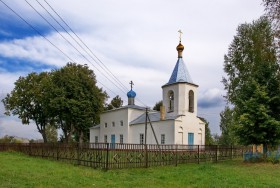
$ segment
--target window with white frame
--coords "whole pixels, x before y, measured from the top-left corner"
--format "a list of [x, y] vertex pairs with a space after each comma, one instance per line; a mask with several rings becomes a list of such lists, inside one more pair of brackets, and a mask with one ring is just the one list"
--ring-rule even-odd
[[123, 126], [123, 121], [121, 119], [120, 124], [120, 126]]
[[112, 127], [115, 127], [115, 122], [112, 122]]
[[95, 143], [98, 143], [98, 136], [95, 136]]
[[119, 136], [120, 140], [120, 143], [123, 144], [123, 134], [120, 134], [120, 138]]
[[104, 143], [107, 143], [107, 135], [104, 135]]
[[144, 134], [140, 134], [140, 144], [144, 144]]
[[105, 128], [107, 128], [107, 123], [105, 121]]
[[161, 134], [161, 144], [165, 144], [165, 134]]

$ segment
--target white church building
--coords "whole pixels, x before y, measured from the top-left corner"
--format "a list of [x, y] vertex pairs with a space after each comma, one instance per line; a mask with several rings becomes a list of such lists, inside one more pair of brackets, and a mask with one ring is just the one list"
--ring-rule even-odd
[[[150, 121], [152, 125], [159, 144], [177, 144], [200, 145], [205, 145], [205, 124], [197, 115], [197, 107], [198, 85], [194, 84], [183, 60], [182, 54], [184, 47], [180, 42], [176, 49], [178, 52], [178, 59], [168, 82], [162, 86], [162, 97], [163, 105], [160, 111], [149, 111], [148, 113]], [[115, 109], [110, 110], [105, 112], [100, 115], [100, 124], [90, 128], [90, 143], [120, 143], [141, 144], [145, 144], [145, 141], [146, 108], [134, 104], [136, 94], [132, 89], [127, 93], [128, 99], [128, 105]], [[156, 140], [149, 122], [148, 121], [146, 143], [149, 144], [156, 144]]]

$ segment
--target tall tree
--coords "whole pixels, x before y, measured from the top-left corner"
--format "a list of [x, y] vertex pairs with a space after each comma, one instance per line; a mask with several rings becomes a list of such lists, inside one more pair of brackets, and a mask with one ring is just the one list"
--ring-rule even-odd
[[219, 144], [224, 145], [236, 145], [237, 143], [237, 139], [234, 130], [234, 122], [233, 113], [234, 111], [227, 106], [226, 106], [224, 110], [220, 114], [220, 125], [221, 135], [219, 140]]
[[39, 133], [42, 135], [44, 142], [47, 142], [47, 139], [45, 131], [46, 125], [51, 121], [51, 117], [48, 110], [49, 105], [50, 101], [50, 90], [52, 83], [48, 72], [43, 72], [38, 74], [36, 73], [31, 73], [25, 77], [20, 77], [15, 83], [15, 87], [2, 101], [4, 104], [6, 111], [6, 116], [11, 114], [16, 115], [21, 119], [23, 124], [28, 124], [32, 121], [34, 121], [37, 127]]
[[277, 47], [278, 61], [279, 63], [280, 59], [280, 0], [263, 0], [264, 4], [266, 8], [266, 14], [271, 21], [273, 25], [273, 28], [275, 36], [275, 42]]
[[276, 51], [273, 34], [270, 23], [265, 16], [250, 24], [241, 24], [237, 30], [237, 34], [231, 44], [227, 55], [225, 55], [224, 67], [227, 77], [222, 79], [227, 93], [226, 97], [229, 102], [234, 105], [234, 113], [235, 129], [240, 141], [244, 144], [263, 144], [265, 149], [267, 145], [274, 145], [279, 142], [280, 134], [280, 70], [278, 62], [277, 64]]
[[112, 99], [110, 103], [106, 106], [106, 110], [111, 110], [112, 109], [121, 107], [123, 105], [123, 101], [119, 95], [118, 95]]
[[273, 23], [273, 25], [278, 32], [277, 31], [278, 36], [280, 35], [279, 30], [280, 32], [280, 0], [263, 0], [264, 4], [266, 8], [265, 8], [267, 15]]
[[73, 63], [69, 63], [65, 66], [58, 70], [53, 71], [53, 80], [55, 87], [52, 97], [51, 105], [53, 114], [56, 115], [56, 122], [58, 127], [62, 129], [64, 137], [64, 141], [66, 142], [70, 141], [72, 136], [75, 135], [80, 143], [84, 141], [84, 140], [88, 140], [89, 130], [90, 127], [99, 122], [99, 116], [103, 109], [107, 95], [104, 91], [96, 86], [96, 80], [94, 72], [86, 66]]

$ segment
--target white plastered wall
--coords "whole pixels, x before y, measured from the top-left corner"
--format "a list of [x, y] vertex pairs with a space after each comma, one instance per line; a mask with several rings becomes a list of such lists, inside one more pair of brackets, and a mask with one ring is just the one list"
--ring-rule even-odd
[[[111, 142], [111, 135], [115, 135], [115, 143], [119, 143], [120, 141], [120, 136], [122, 133], [123, 137], [123, 143], [130, 143], [129, 128], [128, 123], [145, 112], [143, 110], [128, 108], [122, 108], [120, 109], [112, 110], [101, 114], [100, 117], [100, 128], [98, 129], [91, 128], [90, 131], [90, 142], [95, 142], [95, 136], [98, 136], [98, 140], [103, 143], [104, 141], [104, 136], [107, 135], [107, 142]], [[123, 126], [121, 126], [121, 121], [123, 121]], [[113, 126], [112, 122], [114, 122], [116, 126]], [[105, 123], [107, 123], [107, 127], [105, 127]]]
[[95, 136], [97, 136], [98, 138], [99, 143], [100, 141], [100, 135], [99, 137], [100, 134], [100, 128], [90, 128], [90, 143], [95, 143]]
[[[161, 143], [161, 135], [164, 134], [165, 136], [165, 144], [174, 144], [174, 120], [166, 120], [164, 121], [152, 122], [153, 127], [157, 138], [159, 143], [160, 145]], [[138, 144], [140, 144], [140, 134], [144, 134], [145, 136], [145, 124], [137, 124], [135, 125], [131, 125], [130, 127], [131, 143]], [[150, 124], [148, 122], [147, 129], [147, 144], [156, 144], [156, 141], [151, 128]]]
[[193, 115], [190, 115], [186, 116], [181, 116], [176, 119], [175, 124], [175, 133], [174, 131], [175, 137], [175, 144], [183, 144], [187, 145], [188, 143], [188, 133], [193, 133], [194, 135], [194, 145], [204, 145], [205, 143], [205, 124], [200, 119]]
[[[188, 114], [188, 113], [197, 115], [197, 86], [191, 84], [185, 83], [175, 83], [177, 84], [173, 84], [166, 86], [163, 87], [163, 105], [165, 106], [166, 110], [166, 115], [184, 115]], [[168, 112], [169, 102], [169, 97], [168, 95], [169, 91], [173, 91], [174, 93], [174, 111], [172, 112]], [[194, 112], [189, 112], [189, 92], [191, 89], [194, 93]]]

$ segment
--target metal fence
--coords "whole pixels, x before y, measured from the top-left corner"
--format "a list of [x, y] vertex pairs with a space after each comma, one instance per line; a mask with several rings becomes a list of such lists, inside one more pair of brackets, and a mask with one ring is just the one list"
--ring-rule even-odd
[[59, 144], [31, 143], [29, 144], [0, 144], [0, 151], [16, 151], [24, 153], [31, 156], [39, 157], [67, 162], [69, 163], [103, 169], [130, 168], [145, 167], [165, 165], [176, 165], [186, 163], [216, 162], [243, 156], [244, 152], [252, 151], [252, 147], [236, 146], [201, 145], [156, 145], [126, 144], [106, 143], [76, 144]]

